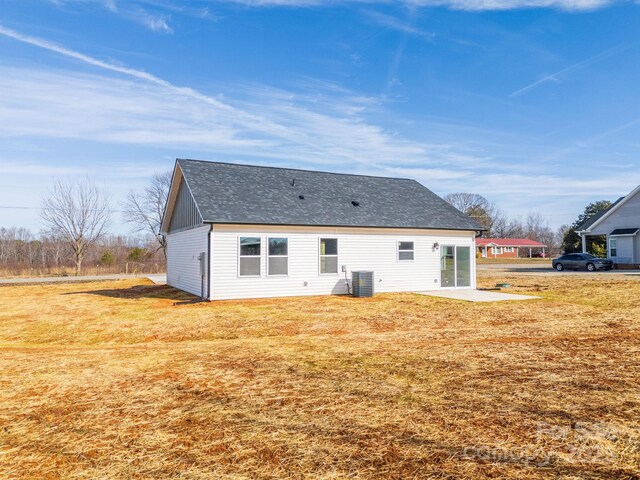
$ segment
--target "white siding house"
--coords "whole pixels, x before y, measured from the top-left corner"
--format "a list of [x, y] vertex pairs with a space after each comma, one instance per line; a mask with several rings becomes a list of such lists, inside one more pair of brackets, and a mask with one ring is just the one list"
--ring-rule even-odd
[[606, 211], [589, 220], [581, 226], [578, 232], [581, 236], [583, 252], [586, 253], [586, 237], [597, 235], [607, 237], [607, 253], [609, 258], [619, 265], [640, 265], [640, 185], [628, 195], [619, 199]]
[[[375, 292], [423, 291], [444, 288], [475, 288], [475, 238], [481, 227], [416, 182], [402, 179], [390, 179], [184, 160], [177, 160], [162, 228], [167, 234], [167, 280], [169, 285], [210, 300], [335, 294], [349, 294], [352, 271], [373, 271]], [[432, 221], [426, 228], [418, 228], [421, 222]]]

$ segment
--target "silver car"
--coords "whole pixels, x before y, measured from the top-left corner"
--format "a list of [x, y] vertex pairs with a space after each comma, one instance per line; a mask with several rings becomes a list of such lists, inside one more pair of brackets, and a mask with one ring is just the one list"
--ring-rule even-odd
[[574, 253], [570, 254], [566, 254], [553, 260], [552, 263], [553, 268], [558, 271], [562, 271], [566, 269], [573, 269], [575, 270], [584, 269], [591, 272], [602, 269], [603, 270], [609, 270], [613, 268], [614, 264], [612, 260], [603, 258], [599, 258], [589, 254], [579, 253]]

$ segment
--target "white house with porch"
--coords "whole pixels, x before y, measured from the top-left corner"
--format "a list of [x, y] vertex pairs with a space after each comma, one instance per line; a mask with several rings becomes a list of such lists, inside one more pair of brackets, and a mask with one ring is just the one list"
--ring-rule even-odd
[[637, 266], [640, 262], [640, 186], [639, 186], [626, 196], [619, 199], [607, 210], [591, 218], [581, 226], [577, 232], [581, 237], [582, 251], [586, 254], [586, 237], [591, 236], [607, 236], [607, 256], [618, 265]]

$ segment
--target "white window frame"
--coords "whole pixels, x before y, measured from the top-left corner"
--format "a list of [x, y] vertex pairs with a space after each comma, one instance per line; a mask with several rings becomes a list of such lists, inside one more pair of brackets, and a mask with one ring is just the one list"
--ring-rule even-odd
[[502, 255], [503, 253], [502, 248], [504, 248], [499, 246], [495, 246], [493, 247], [494, 251], [494, 255]]
[[[266, 245], [266, 250], [267, 264], [266, 262], [267, 276], [270, 277], [289, 277], [289, 238], [285, 236], [280, 236], [274, 235], [272, 236], [267, 236]], [[271, 274], [269, 268], [269, 259], [273, 257], [274, 258], [287, 258], [287, 274]], [[287, 255], [269, 255], [269, 243], [270, 239], [285, 239], [287, 243]]]
[[504, 253], [513, 253], [513, 247], [504, 247]]
[[[610, 258], [617, 258], [617, 254], [618, 246], [617, 238], [613, 237], [611, 238], [609, 238], [609, 249], [608, 253]], [[616, 255], [612, 255], [611, 251], [615, 250]], [[612, 247], [612, 242], [615, 242], [615, 247]]]
[[[332, 236], [323, 236], [318, 238], [318, 269], [319, 275], [326, 276], [335, 276], [339, 275], [340, 271], [340, 263], [339, 259], [340, 247], [340, 242], [338, 237]], [[321, 261], [322, 257], [336, 257], [337, 269], [336, 273], [330, 273], [332, 272], [324, 273], [321, 270]], [[321, 255], [321, 240], [336, 240], [337, 250], [337, 255]]]
[[[411, 239], [405, 239], [401, 240], [396, 241], [396, 261], [399, 262], [404, 263], [408, 263], [415, 262], [415, 240]], [[412, 243], [414, 247], [410, 250], [402, 250], [402, 252], [409, 252], [413, 253], [413, 258], [411, 259], [400, 259], [400, 243]]]
[[[237, 278], [262, 278], [263, 246], [263, 239], [261, 235], [255, 234], [245, 234], [237, 236]], [[259, 257], [255, 255], [241, 255], [241, 245], [240, 243], [242, 238], [259, 238], [260, 242], [260, 252]], [[260, 272], [258, 275], [242, 275], [240, 266], [241, 258], [255, 258], [259, 258], [259, 262]]]

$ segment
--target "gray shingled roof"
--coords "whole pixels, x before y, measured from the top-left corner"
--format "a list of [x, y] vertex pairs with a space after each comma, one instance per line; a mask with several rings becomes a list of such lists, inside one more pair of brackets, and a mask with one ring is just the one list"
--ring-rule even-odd
[[610, 236], [625, 235], [634, 235], [640, 230], [640, 226], [639, 228], [629, 228], [615, 229], [609, 234]]
[[[482, 226], [456, 209], [415, 180], [322, 172], [193, 160], [177, 159], [178, 163], [190, 188], [205, 223], [303, 225], [414, 228], [437, 229], [482, 230]], [[352, 201], [359, 202], [358, 206], [353, 206]]]

